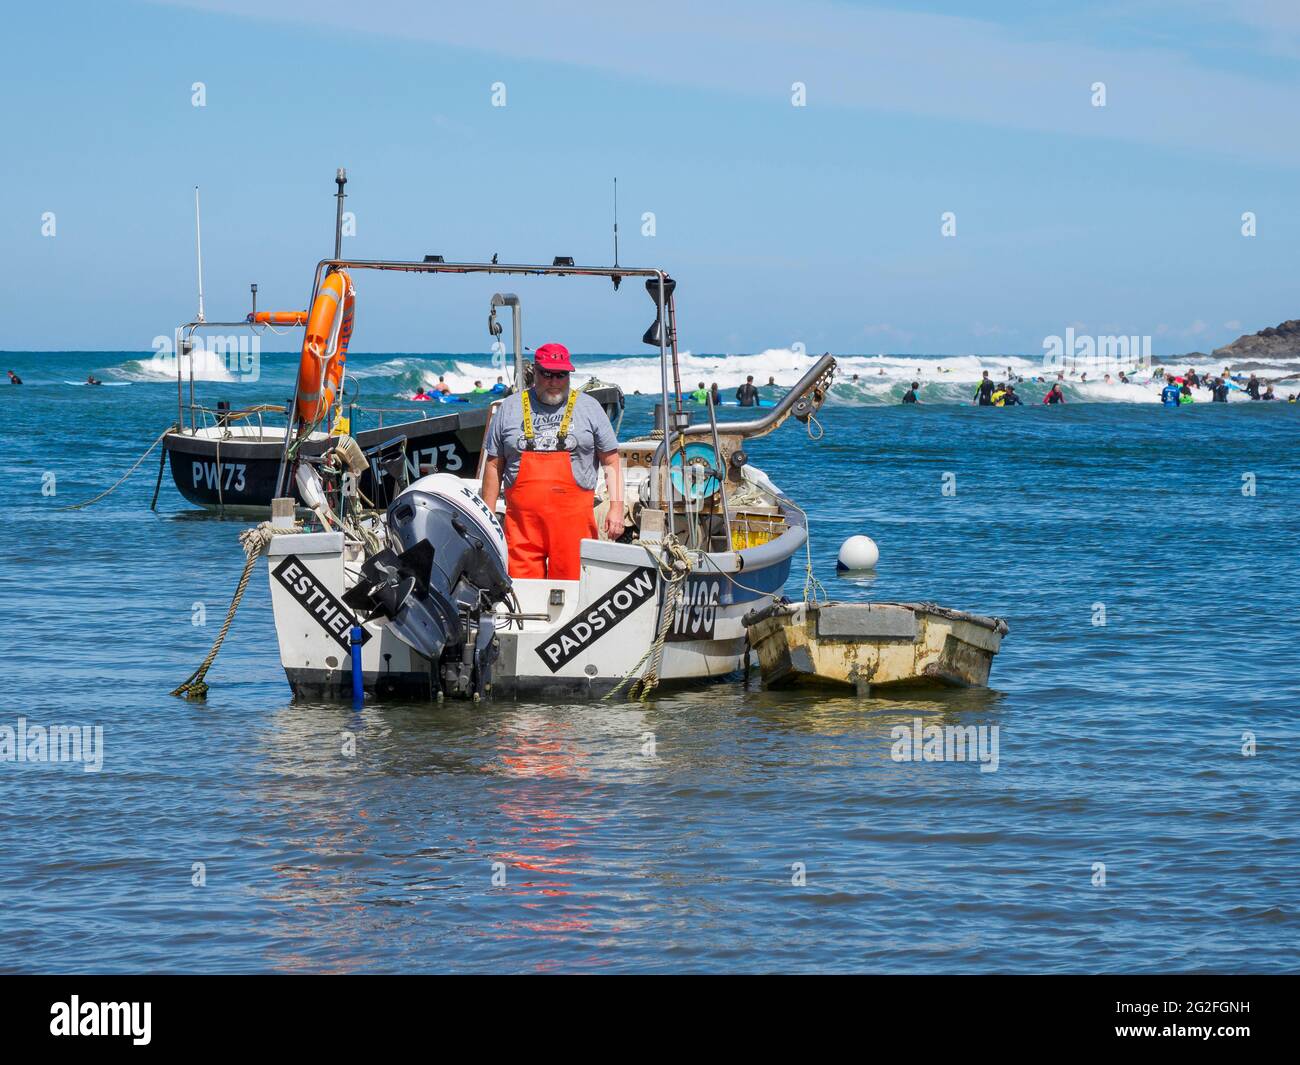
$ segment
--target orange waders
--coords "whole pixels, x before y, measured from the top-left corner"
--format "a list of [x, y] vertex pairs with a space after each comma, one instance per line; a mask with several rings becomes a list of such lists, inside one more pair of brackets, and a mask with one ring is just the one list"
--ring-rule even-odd
[[[594, 515], [594, 491], [581, 488], [574, 479], [569, 451], [523, 450], [516, 478], [506, 493], [506, 512], [504, 525], [509, 557], [509, 573], [512, 578], [549, 578], [557, 580], [578, 580], [580, 576], [580, 543], [583, 538], [598, 539], [598, 531]], [[523, 394], [525, 447], [533, 442], [534, 435], [528, 393]], [[572, 391], [557, 439], [562, 445], [566, 437], [577, 393]]]

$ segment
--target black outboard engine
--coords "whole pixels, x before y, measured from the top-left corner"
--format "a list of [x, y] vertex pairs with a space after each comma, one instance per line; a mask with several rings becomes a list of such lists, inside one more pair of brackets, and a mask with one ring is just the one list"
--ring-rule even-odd
[[384, 616], [395, 635], [430, 661], [437, 692], [456, 697], [482, 697], [490, 692], [492, 665], [498, 655], [492, 606], [505, 599], [511, 589], [504, 536], [497, 521], [468, 483], [447, 474], [436, 474], [419, 480], [395, 499], [386, 512], [390, 543], [394, 545], [371, 556], [363, 565], [358, 583], [343, 598], [348, 605], [370, 617]]

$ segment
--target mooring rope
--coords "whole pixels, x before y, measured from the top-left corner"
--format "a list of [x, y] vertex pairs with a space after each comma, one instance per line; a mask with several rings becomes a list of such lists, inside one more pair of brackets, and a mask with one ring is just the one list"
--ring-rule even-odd
[[[651, 646], [611, 691], [603, 699], [611, 700], [631, 682], [627, 695], [628, 700], [637, 699], [644, 702], [658, 685], [663, 649], [681, 591], [693, 566], [690, 554], [674, 535], [669, 534], [662, 542], [660, 555], [656, 556], [648, 544], [644, 545], [667, 589], [657, 621], [657, 635]], [[641, 676], [636, 675], [644, 664], [647, 668]]]
[[296, 522], [292, 527], [274, 527], [268, 520], [254, 528], [241, 531], [239, 539], [246, 556], [246, 562], [230, 604], [224, 623], [212, 647], [199, 667], [179, 686], [169, 694], [176, 696], [183, 696], [188, 699], [204, 699], [209, 689], [204, 677], [216, 658], [235, 616], [256, 563], [269, 545], [271, 538], [278, 534], [289, 534], [299, 531], [301, 524]]
[[61, 511], [77, 510], [89, 506], [110, 494], [130, 477], [166, 436], [176, 428], [173, 424], [164, 430], [155, 440], [148, 449], [115, 484], [92, 498], [82, 502], [58, 508]]

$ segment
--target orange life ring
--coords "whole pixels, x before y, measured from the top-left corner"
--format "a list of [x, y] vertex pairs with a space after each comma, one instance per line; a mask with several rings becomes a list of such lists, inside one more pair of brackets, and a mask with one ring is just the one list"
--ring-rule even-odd
[[297, 411], [300, 421], [314, 426], [326, 416], [342, 381], [344, 364], [353, 326], [354, 290], [348, 274], [342, 270], [330, 273], [320, 287], [309, 316], [299, 369]]
[[263, 311], [248, 314], [247, 321], [252, 324], [279, 326], [302, 326], [306, 324], [308, 319], [307, 312], [303, 311], [286, 312], [282, 311]]

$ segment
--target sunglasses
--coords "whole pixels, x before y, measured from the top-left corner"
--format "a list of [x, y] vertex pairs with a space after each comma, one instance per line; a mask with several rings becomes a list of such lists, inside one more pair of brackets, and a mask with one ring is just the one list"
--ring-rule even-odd
[[557, 380], [568, 378], [570, 375], [570, 371], [550, 371], [539, 368], [538, 372], [541, 376], [548, 379]]

